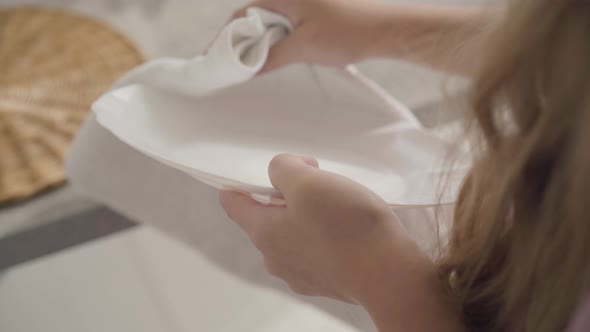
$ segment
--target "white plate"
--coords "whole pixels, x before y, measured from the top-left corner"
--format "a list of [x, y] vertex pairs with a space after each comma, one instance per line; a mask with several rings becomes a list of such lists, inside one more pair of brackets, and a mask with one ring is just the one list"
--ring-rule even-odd
[[453, 172], [444, 194], [440, 195], [440, 181], [448, 144], [424, 131], [408, 110], [366, 79], [354, 72], [350, 73], [323, 68], [303, 66], [292, 66], [277, 73], [264, 76], [204, 98], [189, 98], [171, 94], [141, 85], [133, 85], [118, 89], [102, 97], [93, 106], [98, 122], [127, 144], [160, 161], [189, 174], [201, 181], [217, 188], [234, 189], [249, 193], [262, 202], [280, 203], [279, 195], [270, 183], [267, 174], [268, 163], [276, 155], [283, 152], [316, 157], [322, 169], [338, 173], [357, 181], [376, 193], [392, 206], [419, 206], [451, 203], [465, 172], [459, 171]]

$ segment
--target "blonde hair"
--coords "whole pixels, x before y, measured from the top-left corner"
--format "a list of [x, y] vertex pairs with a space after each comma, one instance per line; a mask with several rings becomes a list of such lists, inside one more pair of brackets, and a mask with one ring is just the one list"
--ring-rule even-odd
[[440, 264], [441, 270], [460, 306], [466, 322], [472, 331], [564, 331], [574, 311], [586, 295], [590, 285], [590, 2], [583, 0], [516, 0], [507, 10], [503, 20], [493, 34], [482, 65], [472, 87], [470, 128], [479, 138], [473, 148], [476, 156], [473, 168], [464, 184], [459, 197], [447, 251]]

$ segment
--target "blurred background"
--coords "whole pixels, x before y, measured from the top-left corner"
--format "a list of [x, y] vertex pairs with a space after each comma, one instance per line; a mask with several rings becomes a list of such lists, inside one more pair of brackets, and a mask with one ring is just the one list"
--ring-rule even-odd
[[[33, 169], [50, 180], [25, 194], [0, 198], [0, 331], [17, 332], [58, 331], [62, 332], [97, 331], [167, 331], [171, 332], [212, 331], [355, 331], [351, 327], [316, 309], [293, 300], [288, 296], [252, 286], [214, 267], [191, 248], [149, 227], [139, 225], [94, 202], [64, 183], [59, 168], [48, 174], [42, 172], [52, 167]], [[166, 56], [190, 57], [202, 52], [233, 11], [249, 1], [237, 0], [0, 0], [0, 175], [5, 177], [0, 187], [18, 182], [18, 172], [9, 174], [10, 167], [16, 167], [9, 147], [8, 140], [23, 139], [15, 128], [25, 128], [33, 138], [45, 129], [42, 140], [50, 141], [55, 131], [67, 139], [73, 137], [89, 103], [120, 74], [142, 61]], [[361, 70], [413, 109], [426, 126], [443, 130], [453, 116], [438, 112], [443, 98], [441, 91], [444, 75], [391, 60], [372, 60], [359, 65]], [[33, 120], [9, 118], [14, 107], [36, 107], [67, 118], [69, 125], [51, 129], [14, 124]], [[98, 20], [92, 23], [61, 17], [29, 19], [13, 11], [23, 7], [60, 9], [72, 14], [83, 14]], [[30, 62], [25, 58], [38, 42], [34, 37], [59, 20], [64, 33], [45, 33], [52, 52], [42, 53]], [[60, 103], [48, 105], [41, 92], [30, 94], [31, 87], [45, 79], [50, 83], [67, 76], [71, 83], [48, 89]], [[393, 2], [478, 5], [481, 0], [387, 0]], [[67, 151], [67, 142], [56, 144], [61, 152], [50, 156], [58, 166]], [[455, 79], [450, 89], [450, 96], [460, 96], [466, 83]], [[35, 66], [44, 66], [47, 76], [26, 74]], [[87, 94], [68, 95], [82, 85], [71, 82], [84, 82]], [[46, 148], [29, 151], [31, 155], [41, 155]], [[29, 91], [23, 98], [17, 91]], [[74, 69], [85, 67], [82, 73]]]

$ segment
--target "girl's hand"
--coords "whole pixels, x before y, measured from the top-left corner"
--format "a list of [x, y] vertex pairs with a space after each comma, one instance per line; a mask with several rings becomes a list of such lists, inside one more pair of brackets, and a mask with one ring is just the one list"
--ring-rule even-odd
[[269, 167], [269, 174], [272, 184], [280, 191], [287, 202], [287, 206], [269, 206], [263, 205], [241, 194], [232, 192], [222, 192], [220, 198], [223, 206], [230, 218], [237, 222], [250, 237], [253, 243], [263, 254], [268, 272], [286, 281], [292, 290], [303, 295], [323, 296], [354, 303], [363, 303], [376, 292], [383, 292], [406, 272], [417, 258], [427, 261], [408, 237], [395, 216], [385, 202], [364, 187], [346, 178], [319, 169], [315, 160], [281, 154], [273, 159]]
[[469, 76], [479, 65], [483, 45], [496, 16], [495, 12], [471, 6], [446, 6], [405, 4], [393, 4], [372, 0], [257, 0], [235, 13], [234, 17], [244, 16], [247, 7], [259, 7], [282, 14], [290, 19], [294, 26], [292, 34], [275, 45], [271, 50], [268, 61], [260, 73], [268, 72], [293, 63], [309, 63], [340, 67], [371, 57], [395, 58], [438, 69]]
[[397, 219], [390, 209], [379, 197], [360, 185], [343, 177], [320, 170], [316, 160], [288, 155], [279, 155], [272, 160], [269, 167], [269, 175], [272, 183], [281, 193], [286, 200], [287, 206], [265, 206], [239, 193], [222, 192], [220, 196], [221, 201], [230, 218], [237, 222], [250, 237], [255, 246], [262, 252], [268, 272], [286, 281], [292, 290], [303, 295], [323, 296], [361, 305], [369, 312], [380, 331], [426, 331], [455, 332], [464, 331], [462, 324], [439, 279], [434, 265], [407, 236]]
[[368, 1], [333, 0], [257, 0], [235, 13], [234, 18], [244, 16], [246, 8], [253, 7], [258, 7], [279, 13], [290, 19], [294, 26], [294, 32], [272, 48], [269, 59], [261, 73], [270, 71], [289, 64], [298, 63], [310, 63], [341, 67], [361, 60], [369, 56], [370, 50], [381, 34], [379, 28], [385, 20], [385, 16], [381, 14], [384, 5]]

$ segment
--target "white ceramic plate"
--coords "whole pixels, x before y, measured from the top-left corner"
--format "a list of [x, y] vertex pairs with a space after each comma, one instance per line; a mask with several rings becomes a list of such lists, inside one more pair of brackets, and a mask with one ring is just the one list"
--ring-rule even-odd
[[448, 144], [423, 131], [408, 110], [366, 79], [354, 72], [350, 73], [317, 67], [293, 66], [277, 73], [264, 76], [204, 98], [189, 98], [171, 94], [141, 85], [133, 85], [118, 89], [102, 97], [93, 106], [98, 122], [127, 144], [160, 161], [189, 174], [201, 181], [217, 188], [232, 189], [252, 194], [258, 201], [280, 203], [279, 195], [270, 183], [267, 174], [268, 163], [276, 155], [283, 152], [316, 157], [323, 169], [344, 175], [362, 184], [376, 193], [392, 206], [419, 206], [451, 203], [465, 172], [457, 171], [450, 176], [444, 194], [440, 195], [440, 181]]

